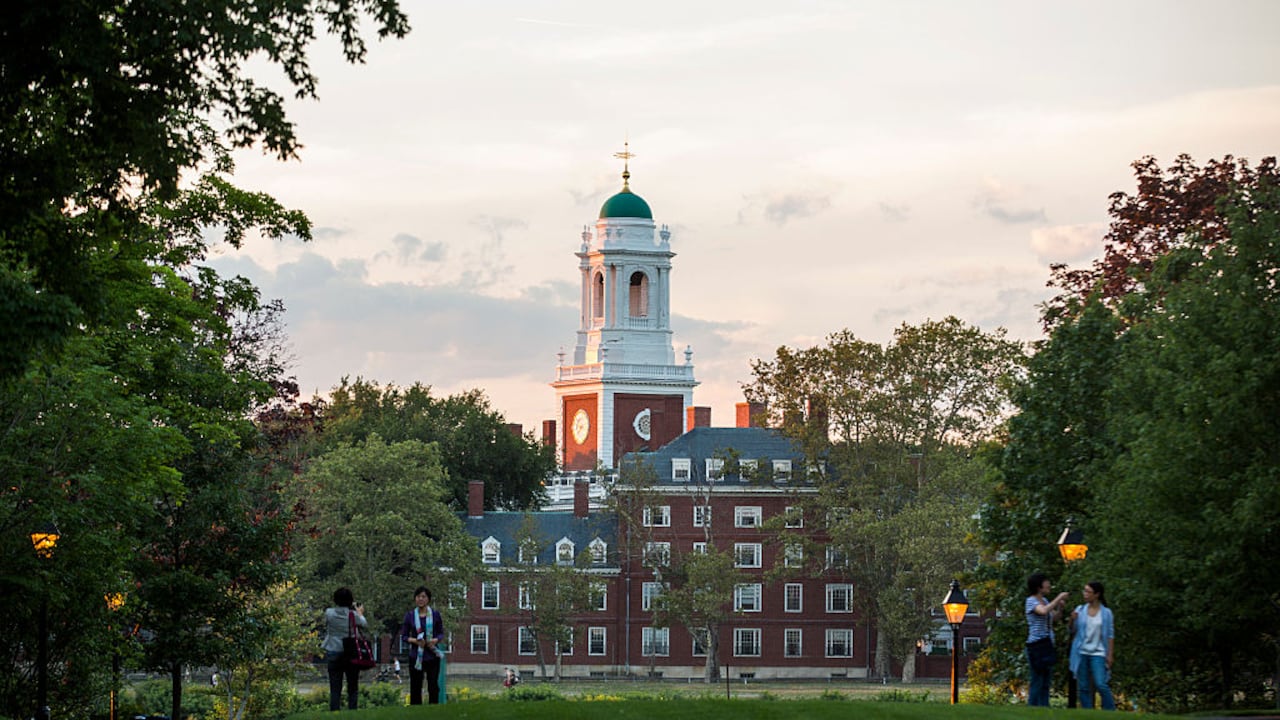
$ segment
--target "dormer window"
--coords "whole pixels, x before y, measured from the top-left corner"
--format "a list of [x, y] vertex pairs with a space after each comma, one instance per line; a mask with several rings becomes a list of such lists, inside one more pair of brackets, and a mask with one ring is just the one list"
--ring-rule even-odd
[[786, 460], [773, 460], [773, 471], [774, 481], [778, 483], [785, 483], [791, 481], [792, 469], [792, 461], [788, 459]]
[[491, 535], [482, 542], [482, 561], [486, 564], [499, 564], [501, 557], [501, 543]]
[[601, 539], [597, 537], [589, 543], [589, 550], [591, 554], [592, 563], [596, 565], [604, 565], [607, 559], [607, 544]]
[[556, 563], [562, 565], [572, 565], [575, 557], [575, 547], [572, 541], [565, 537], [556, 543]]
[[691, 462], [689, 458], [676, 458], [672, 460], [672, 480], [676, 482], [687, 482], [690, 480], [691, 468]]
[[521, 544], [519, 551], [519, 563], [524, 564], [537, 564], [538, 560], [538, 555], [537, 548], [531, 543]]
[[706, 461], [706, 475], [708, 482], [715, 482], [723, 479], [724, 465], [724, 458], [708, 458]]

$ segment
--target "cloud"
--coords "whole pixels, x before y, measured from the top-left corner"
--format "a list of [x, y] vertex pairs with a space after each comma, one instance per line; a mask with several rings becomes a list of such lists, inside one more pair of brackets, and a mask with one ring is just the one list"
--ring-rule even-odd
[[349, 234], [350, 230], [346, 229], [323, 226], [313, 228], [312, 233], [313, 238], [319, 240], [325, 240], [338, 238]]
[[1102, 248], [1102, 238], [1107, 227], [1102, 223], [1087, 223], [1089, 224], [1066, 225], [1040, 228], [1031, 230], [1030, 245], [1040, 260], [1045, 263], [1073, 263], [1096, 256]]
[[[392, 243], [395, 249], [393, 256], [396, 261], [402, 264], [420, 262], [442, 262], [446, 255], [446, 246], [441, 241], [425, 242], [415, 236], [405, 233], [399, 233], [392, 238]], [[380, 259], [390, 256], [386, 253], [378, 253], [375, 257]]]
[[1043, 208], [1030, 207], [1025, 198], [1025, 191], [1005, 184], [994, 178], [985, 178], [983, 184], [973, 200], [973, 206], [992, 218], [1007, 224], [1018, 224], [1040, 222], [1048, 222]]
[[748, 217], [760, 214], [767, 220], [779, 226], [784, 225], [790, 221], [814, 216], [830, 208], [832, 203], [829, 195], [816, 193], [808, 194], [796, 192], [767, 195], [744, 196], [747, 204], [739, 213], [739, 222], [745, 222]]
[[909, 219], [911, 210], [909, 206], [903, 205], [894, 205], [880, 201], [879, 206], [880, 212], [885, 219], [892, 222], [903, 222]]

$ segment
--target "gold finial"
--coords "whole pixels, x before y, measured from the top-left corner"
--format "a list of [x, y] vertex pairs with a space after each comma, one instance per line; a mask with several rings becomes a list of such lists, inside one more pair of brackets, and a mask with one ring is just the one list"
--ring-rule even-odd
[[629, 152], [629, 140], [624, 140], [624, 151], [614, 153], [614, 157], [620, 159], [624, 159], [624, 170], [621, 177], [624, 179], [623, 192], [629, 192], [629, 159], [635, 157], [635, 154]]

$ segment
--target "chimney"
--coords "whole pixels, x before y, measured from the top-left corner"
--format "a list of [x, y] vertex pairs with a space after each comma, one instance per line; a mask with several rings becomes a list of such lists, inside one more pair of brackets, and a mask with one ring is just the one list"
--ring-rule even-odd
[[588, 517], [589, 511], [589, 481], [583, 477], [578, 477], [575, 481], [574, 486], [573, 509], [573, 514], [575, 518], [584, 518]]
[[735, 405], [736, 422], [735, 427], [741, 428], [754, 427], [765, 427], [766, 421], [766, 405], [763, 403], [751, 402], [740, 402]]
[[468, 513], [469, 517], [476, 518], [483, 517], [484, 513], [484, 481], [474, 480], [468, 482]]
[[518, 423], [507, 423], [506, 426], [509, 431], [518, 438], [523, 436], [523, 431], [522, 424]]
[[710, 427], [711, 423], [711, 408], [702, 406], [691, 406], [686, 409], [686, 425], [689, 430], [700, 427]]
[[542, 422], [542, 445], [554, 448], [557, 446], [557, 422], [553, 419], [549, 419]]

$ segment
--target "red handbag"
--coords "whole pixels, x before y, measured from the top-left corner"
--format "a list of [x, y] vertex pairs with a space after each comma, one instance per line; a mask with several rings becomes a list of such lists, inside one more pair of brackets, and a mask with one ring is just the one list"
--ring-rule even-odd
[[362, 669], [375, 667], [377, 663], [374, 658], [372, 648], [368, 640], [362, 636], [354, 618], [354, 611], [349, 611], [349, 621], [350, 633], [349, 637], [343, 638], [344, 657], [351, 666]]

